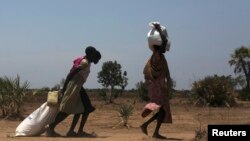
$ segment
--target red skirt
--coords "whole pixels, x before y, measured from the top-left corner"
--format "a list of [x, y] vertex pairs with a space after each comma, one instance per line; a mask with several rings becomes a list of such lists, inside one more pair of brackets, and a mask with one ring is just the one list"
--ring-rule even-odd
[[159, 107], [163, 107], [163, 108], [165, 112], [164, 123], [172, 123], [172, 117], [169, 100], [167, 94], [166, 90], [166, 86], [165, 79], [164, 79], [160, 77], [158, 79], [154, 79], [148, 86], [148, 91], [150, 99], [150, 102], [147, 104], [146, 104], [144, 108], [141, 116], [144, 117], [148, 116], [152, 111], [157, 111], [161, 108]]

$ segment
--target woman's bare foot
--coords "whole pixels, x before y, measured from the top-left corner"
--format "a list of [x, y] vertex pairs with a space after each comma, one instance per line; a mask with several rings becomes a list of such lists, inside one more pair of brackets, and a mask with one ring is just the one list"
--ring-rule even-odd
[[155, 134], [154, 133], [153, 138], [164, 139], [168, 139], [166, 137], [159, 134]]
[[77, 133], [78, 137], [82, 137], [91, 138], [96, 138], [97, 136], [97, 134], [93, 132], [92, 133], [88, 133], [83, 131], [84, 132], [79, 132]]
[[60, 137], [61, 135], [57, 133], [53, 130], [49, 128], [47, 128], [46, 132], [46, 136], [49, 137]]
[[66, 135], [68, 137], [77, 137], [77, 133], [73, 131], [69, 131]]

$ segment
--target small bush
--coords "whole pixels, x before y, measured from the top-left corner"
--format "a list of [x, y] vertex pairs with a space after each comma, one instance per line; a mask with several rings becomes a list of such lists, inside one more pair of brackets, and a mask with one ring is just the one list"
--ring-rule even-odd
[[132, 105], [124, 104], [120, 106], [118, 110], [119, 114], [119, 115], [122, 119], [123, 125], [127, 127], [129, 127], [128, 122], [128, 121], [130, 117], [133, 113], [134, 111], [134, 107]]
[[196, 81], [193, 83], [192, 90], [195, 95], [197, 101], [202, 102], [202, 104], [206, 104], [212, 106], [232, 106], [236, 103], [235, 101], [235, 97], [236, 97], [233, 90], [234, 86], [234, 82], [231, 76], [219, 76], [215, 75], [213, 76], [209, 76], [202, 80], [198, 81]]
[[9, 77], [0, 78], [0, 106], [1, 114], [0, 116], [6, 118], [18, 118], [22, 117], [20, 109], [21, 109], [24, 101], [25, 100], [29, 85], [29, 82], [27, 81], [23, 82], [23, 84], [21, 84], [21, 81], [19, 75], [17, 75], [17, 77], [13, 79]]
[[195, 136], [194, 141], [205, 141], [207, 138], [207, 131], [204, 129], [199, 129], [195, 130]]

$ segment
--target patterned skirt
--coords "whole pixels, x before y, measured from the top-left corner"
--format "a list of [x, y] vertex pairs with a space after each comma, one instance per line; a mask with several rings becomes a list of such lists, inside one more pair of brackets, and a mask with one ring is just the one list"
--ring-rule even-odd
[[166, 90], [166, 86], [165, 79], [159, 77], [159, 78], [152, 81], [148, 86], [148, 91], [150, 99], [150, 102], [147, 104], [146, 104], [142, 113], [142, 117], [146, 117], [147, 116], [153, 111], [158, 111], [161, 107], [163, 108], [165, 112], [164, 123], [172, 123], [172, 117], [169, 100], [167, 94]]
[[85, 112], [85, 109], [81, 99], [80, 92], [81, 89], [84, 82], [84, 80], [80, 74], [76, 74], [69, 82], [67, 85], [67, 87], [64, 93], [64, 95], [61, 102], [59, 107], [59, 111], [69, 114], [80, 114]]

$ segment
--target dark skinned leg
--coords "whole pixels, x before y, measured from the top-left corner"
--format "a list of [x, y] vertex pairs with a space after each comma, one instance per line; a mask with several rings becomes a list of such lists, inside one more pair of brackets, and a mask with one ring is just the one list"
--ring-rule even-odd
[[82, 114], [82, 117], [81, 122], [79, 128], [78, 133], [83, 133], [83, 129], [86, 122], [88, 118], [89, 114], [87, 112], [86, 114]]
[[94, 133], [88, 133], [83, 131], [84, 126], [88, 118], [89, 114], [88, 113], [84, 113], [83, 115], [82, 113], [82, 118], [79, 128], [77, 135], [78, 133], [78, 136], [92, 138], [94, 138], [98, 136]]
[[67, 134], [67, 136], [76, 136], [76, 132], [75, 134], [74, 130], [78, 121], [80, 117], [80, 114], [75, 114], [73, 118], [71, 126]]
[[157, 118], [157, 122], [155, 130], [153, 136], [154, 138], [165, 139], [167, 138], [159, 134], [159, 131], [162, 124], [165, 116], [165, 112], [163, 108], [161, 106], [158, 117]]
[[67, 117], [69, 114], [63, 112], [59, 112], [56, 117], [54, 122], [49, 125], [47, 132], [47, 136], [51, 137], [60, 136], [59, 134], [54, 131], [55, 127], [66, 118], [67, 118]]
[[140, 126], [141, 129], [144, 134], [148, 135], [147, 128], [148, 125], [155, 120], [156, 120], [159, 114], [159, 112], [157, 113], [147, 121]]
[[95, 109], [92, 105], [90, 100], [84, 88], [82, 86], [80, 93], [81, 98], [83, 105], [85, 109], [84, 113], [82, 113], [82, 117], [79, 128], [77, 134], [79, 135], [77, 136], [88, 137], [96, 137], [92, 134], [90, 134], [83, 131], [85, 125], [89, 115], [89, 113], [93, 112]]
[[89, 114], [89, 113], [94, 111], [94, 109], [86, 92], [84, 88], [82, 86], [80, 93], [81, 98], [83, 105], [85, 109], [85, 111], [86, 112], [82, 113], [82, 117], [79, 128], [78, 133], [80, 136], [84, 133], [83, 129], [86, 122], [88, 118]]

